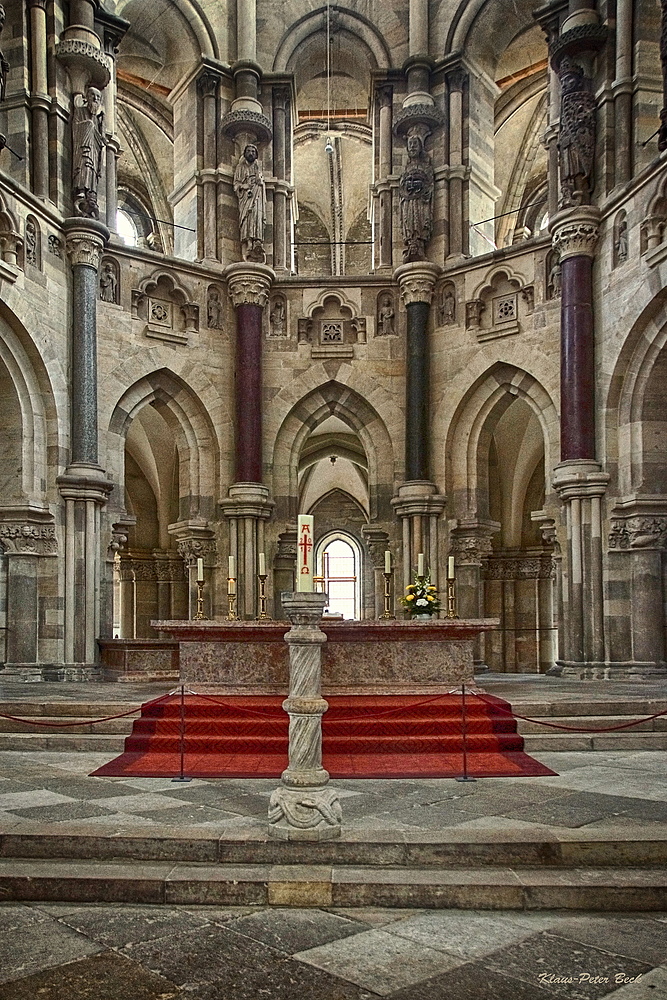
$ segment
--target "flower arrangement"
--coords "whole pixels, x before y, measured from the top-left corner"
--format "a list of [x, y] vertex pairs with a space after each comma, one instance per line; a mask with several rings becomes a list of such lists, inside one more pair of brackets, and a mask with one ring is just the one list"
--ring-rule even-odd
[[441, 609], [436, 587], [431, 584], [429, 575], [421, 576], [415, 575], [413, 584], [407, 586], [405, 595], [400, 600], [410, 618], [419, 615], [436, 616]]

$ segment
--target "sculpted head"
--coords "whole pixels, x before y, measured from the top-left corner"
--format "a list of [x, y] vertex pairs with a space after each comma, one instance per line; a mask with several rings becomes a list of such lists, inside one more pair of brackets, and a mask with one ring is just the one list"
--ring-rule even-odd
[[97, 114], [101, 107], [101, 91], [94, 87], [89, 87], [86, 92], [86, 104], [91, 113]]
[[419, 135], [413, 134], [407, 138], [407, 149], [408, 153], [411, 158], [419, 157], [421, 155], [423, 148], [422, 141]]
[[244, 157], [248, 163], [252, 163], [257, 160], [258, 156], [258, 152], [257, 147], [253, 144], [247, 144], [244, 149]]

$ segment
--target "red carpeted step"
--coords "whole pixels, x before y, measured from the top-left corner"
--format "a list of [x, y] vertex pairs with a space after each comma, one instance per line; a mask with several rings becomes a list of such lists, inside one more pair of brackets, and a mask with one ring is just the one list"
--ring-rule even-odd
[[[182, 765], [189, 777], [278, 777], [287, 765], [288, 721], [280, 696], [186, 696], [183, 703], [178, 696], [145, 705], [125, 743], [125, 753], [93, 774], [110, 776], [161, 776], [178, 774]], [[323, 718], [323, 763], [333, 777], [395, 777], [457, 776], [462, 770], [463, 738], [462, 698], [458, 695], [424, 696], [328, 696], [329, 709]], [[466, 699], [466, 747], [469, 773], [479, 776], [554, 774], [526, 754], [508, 703], [488, 695], [482, 699], [471, 696]]]

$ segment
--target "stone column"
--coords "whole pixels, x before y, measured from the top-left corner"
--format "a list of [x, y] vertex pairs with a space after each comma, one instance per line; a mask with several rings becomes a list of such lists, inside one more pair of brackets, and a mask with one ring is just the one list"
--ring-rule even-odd
[[616, 9], [616, 53], [615, 76], [613, 84], [615, 126], [614, 135], [615, 150], [614, 163], [614, 181], [616, 185], [627, 182], [632, 177], [632, 135], [633, 131], [632, 110], [632, 62], [633, 40], [633, 0], [617, 0]]
[[33, 191], [39, 197], [48, 199], [50, 191], [49, 162], [48, 118], [51, 103], [48, 93], [47, 54], [46, 0], [27, 0], [30, 14], [31, 64], [31, 91], [30, 100], [32, 120], [31, 150]]
[[327, 638], [318, 626], [328, 595], [312, 593], [283, 593], [282, 602], [292, 626], [285, 636], [290, 656], [290, 679], [289, 694], [282, 706], [290, 716], [289, 735], [289, 765], [283, 773], [281, 786], [274, 791], [270, 799], [268, 832], [271, 837], [284, 840], [324, 841], [340, 837], [342, 814], [338, 793], [328, 786], [329, 774], [322, 766], [322, 741], [321, 718], [328, 706], [321, 693], [321, 647]]
[[290, 269], [290, 259], [288, 252], [287, 204], [290, 187], [288, 183], [286, 147], [288, 138], [287, 133], [287, 115], [290, 99], [290, 90], [286, 87], [273, 87], [273, 172], [276, 183], [273, 194], [273, 266], [276, 271], [284, 272]]
[[398, 283], [407, 311], [406, 405], [406, 444], [405, 477], [408, 481], [418, 480], [429, 481], [429, 452], [430, 446], [429, 389], [430, 349], [429, 343], [428, 320], [436, 279], [440, 271], [439, 266], [426, 261], [416, 261], [400, 266], [393, 274]]
[[[473, 517], [458, 519], [450, 537], [450, 552], [455, 558], [457, 611], [460, 617], [466, 619], [479, 619], [490, 613], [497, 617], [501, 617], [502, 603], [502, 595], [497, 595], [495, 606], [485, 607], [483, 573], [484, 561], [492, 554], [492, 535], [500, 530], [500, 524], [492, 521], [479, 520]], [[490, 653], [496, 652], [498, 661], [502, 656], [502, 649], [493, 647], [502, 645], [502, 633], [490, 633], [486, 635], [482, 634], [474, 641], [473, 650], [475, 669], [478, 672], [488, 669], [486, 649], [488, 643]]]
[[429, 23], [428, 0], [410, 0], [409, 5], [409, 56], [428, 55], [429, 47]]
[[[235, 558], [238, 582], [237, 591], [237, 613], [241, 618], [254, 619], [258, 613], [257, 577], [260, 552], [265, 552], [265, 524], [271, 516], [275, 505], [270, 499], [268, 488], [256, 482], [238, 482], [229, 487], [228, 499], [221, 501], [220, 506], [222, 512], [229, 521], [229, 554]], [[271, 593], [271, 574], [269, 574], [267, 596]], [[271, 563], [267, 556], [267, 567]]]
[[376, 94], [379, 105], [379, 179], [375, 187], [378, 210], [379, 256], [378, 267], [392, 267], [393, 259], [392, 235], [393, 225], [393, 196], [391, 179], [393, 158], [392, 149], [392, 129], [393, 89], [391, 85], [378, 86]]
[[[419, 552], [424, 554], [425, 568], [430, 574], [432, 583], [438, 588], [441, 581], [440, 566], [441, 550], [440, 521], [446, 506], [446, 497], [439, 493], [436, 485], [427, 481], [408, 481], [399, 487], [397, 495], [391, 502], [397, 517], [402, 521], [403, 589], [412, 582], [417, 569]], [[401, 590], [397, 574], [395, 574], [395, 588], [400, 595]]]
[[97, 368], [96, 306], [99, 259], [109, 235], [107, 228], [92, 219], [75, 218], [63, 220], [67, 252], [73, 271], [72, 298], [70, 401], [71, 428], [70, 437], [70, 461], [64, 475], [58, 479], [60, 493], [65, 502], [65, 664], [95, 664], [97, 657], [96, 639], [99, 634], [100, 618], [99, 602], [102, 570], [100, 544], [100, 513], [113, 486], [98, 463]]
[[661, 0], [661, 28], [660, 49], [663, 83], [663, 106], [660, 113], [660, 128], [658, 138], [658, 148], [661, 152], [667, 148], [667, 0]]
[[176, 522], [168, 526], [169, 534], [176, 539], [178, 552], [183, 562], [188, 594], [188, 619], [193, 619], [196, 613], [198, 592], [197, 583], [197, 559], [202, 558], [204, 562], [205, 587], [204, 592], [204, 612], [210, 617], [215, 617], [216, 603], [216, 596], [214, 588], [215, 577], [214, 573], [217, 562], [217, 551], [214, 532], [205, 519], [194, 518], [190, 520]]
[[207, 70], [198, 79], [198, 89], [202, 104], [203, 148], [203, 168], [200, 174], [203, 187], [203, 238], [200, 250], [204, 260], [218, 260], [217, 219], [217, 117], [216, 102], [219, 79], [219, 75]]
[[467, 169], [464, 165], [463, 156], [463, 90], [465, 82], [465, 72], [458, 68], [447, 74], [449, 93], [449, 129], [448, 224], [449, 234], [447, 259], [457, 259], [462, 257], [467, 246], [467, 241], [464, 234], [464, 200], [463, 196], [465, 179], [467, 175]]
[[106, 224], [111, 231], [116, 232], [117, 198], [117, 164], [122, 151], [117, 131], [117, 117], [116, 113], [117, 93], [116, 60], [120, 43], [130, 27], [129, 22], [100, 8], [97, 13], [96, 19], [102, 30], [104, 48], [108, 61], [111, 76], [110, 81], [104, 92], [105, 130], [107, 143], [105, 153], [105, 172]]

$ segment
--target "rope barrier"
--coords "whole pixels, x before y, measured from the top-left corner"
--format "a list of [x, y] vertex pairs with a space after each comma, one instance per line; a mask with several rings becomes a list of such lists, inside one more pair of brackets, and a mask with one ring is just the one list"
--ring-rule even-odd
[[0, 713], [1, 718], [25, 724], [53, 728], [61, 728], [91, 725], [123, 718], [132, 715], [146, 707], [161, 702], [172, 696], [170, 694], [166, 694], [150, 702], [145, 703], [127, 712], [111, 716], [93, 720], [81, 720], [73, 722], [43, 722], [32, 719], [25, 719]]
[[[645, 718], [621, 724], [616, 726], [590, 729], [577, 727], [565, 726], [538, 719], [523, 716], [518, 714], [511, 709], [507, 710], [498, 705], [493, 706], [499, 711], [510, 715], [514, 718], [557, 729], [580, 733], [598, 733], [611, 732], [633, 727], [660, 717], [667, 715], [667, 709], [653, 715]], [[476, 697], [486, 703], [492, 704], [484, 696], [477, 692], [471, 692]]]

